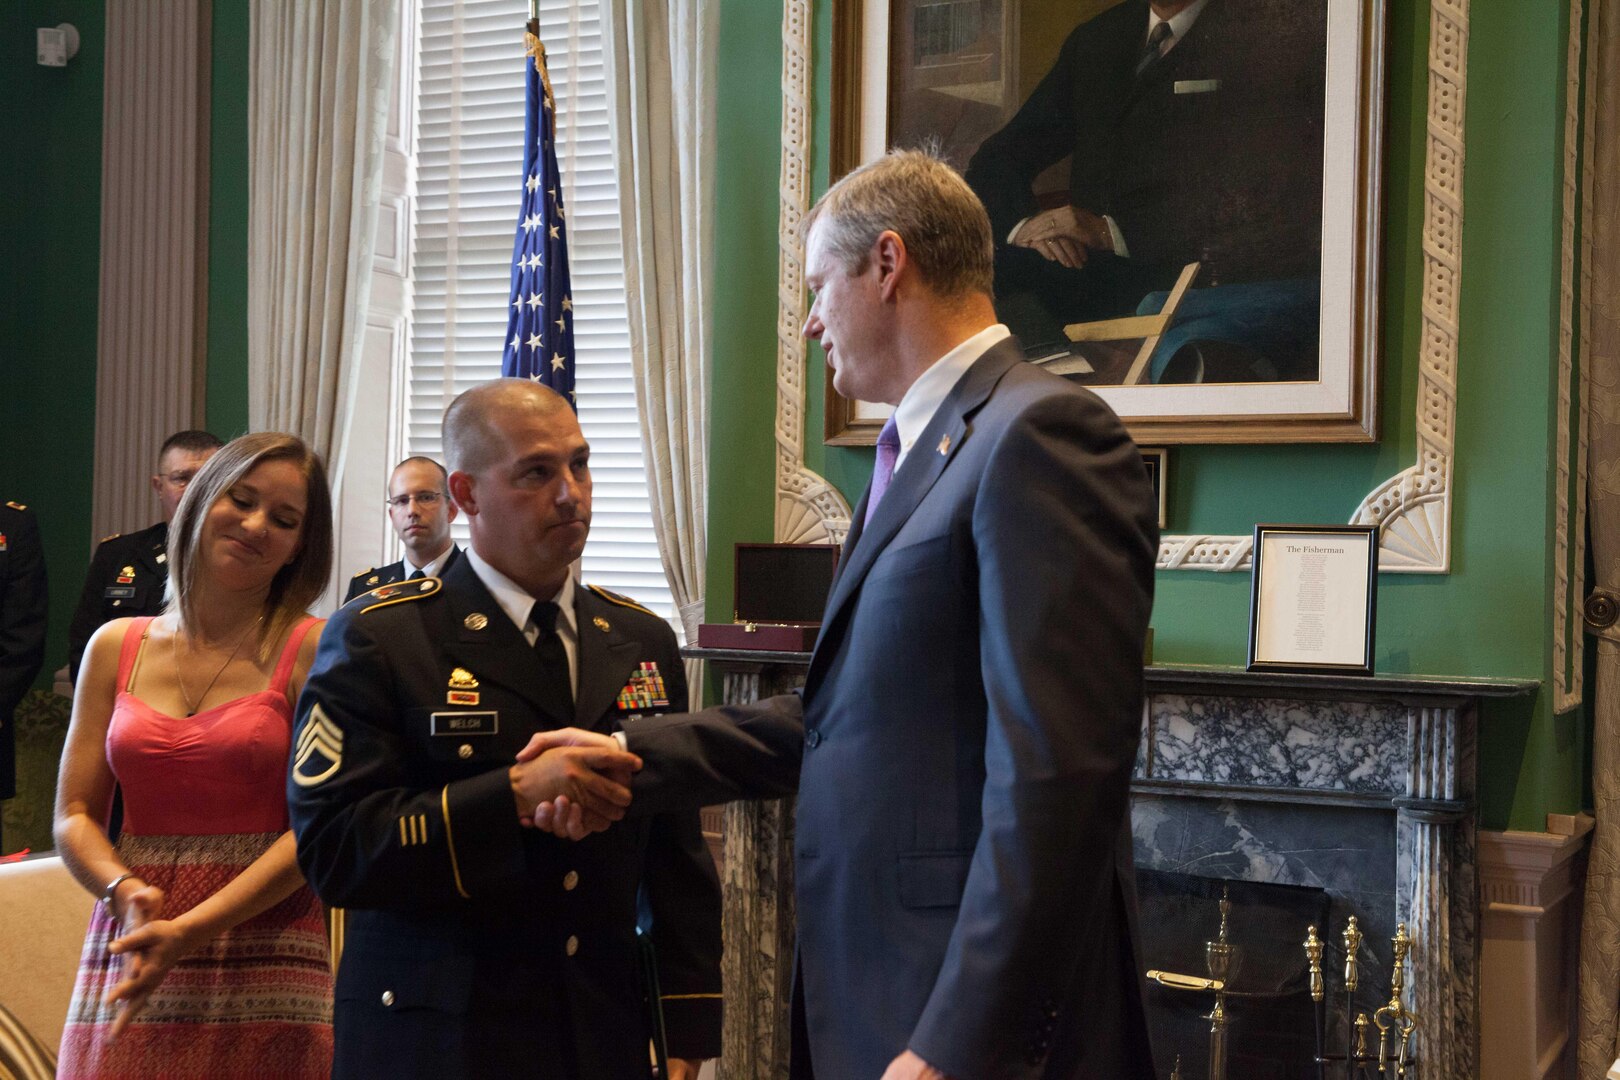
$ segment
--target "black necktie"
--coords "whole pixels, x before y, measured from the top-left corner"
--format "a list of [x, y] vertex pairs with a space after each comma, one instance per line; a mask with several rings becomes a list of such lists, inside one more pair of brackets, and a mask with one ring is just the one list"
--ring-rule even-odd
[[1168, 21], [1160, 21], [1150, 32], [1147, 42], [1135, 68], [1135, 74], [1138, 80], [1151, 71], [1162, 55], [1161, 50], [1164, 44], [1173, 34]]
[[418, 569], [408, 576], [407, 581], [414, 581], [426, 577], [425, 571]]
[[558, 605], [550, 602], [537, 602], [531, 610], [530, 622], [539, 630], [533, 647], [539, 661], [544, 687], [542, 705], [566, 722], [571, 723], [574, 717], [574, 697], [571, 685], [570, 668], [566, 651], [560, 637], [556, 631], [556, 625], [560, 612]]

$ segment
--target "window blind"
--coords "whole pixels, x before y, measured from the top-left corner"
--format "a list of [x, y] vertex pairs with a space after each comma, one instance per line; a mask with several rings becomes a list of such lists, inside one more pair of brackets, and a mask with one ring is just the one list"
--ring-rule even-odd
[[[408, 452], [441, 458], [440, 417], [455, 394], [500, 375], [513, 237], [517, 222], [524, 129], [523, 40], [527, 0], [421, 0], [418, 49], [417, 193], [414, 232], [412, 329], [408, 361]], [[584, 580], [634, 598], [678, 625], [651, 522], [630, 360], [617, 196], [597, 5], [576, 0], [540, 0], [539, 18], [558, 115], [558, 152], [566, 210], [575, 325], [578, 419], [592, 447], [593, 520], [583, 562]], [[465, 542], [465, 525], [456, 523], [457, 538]]]

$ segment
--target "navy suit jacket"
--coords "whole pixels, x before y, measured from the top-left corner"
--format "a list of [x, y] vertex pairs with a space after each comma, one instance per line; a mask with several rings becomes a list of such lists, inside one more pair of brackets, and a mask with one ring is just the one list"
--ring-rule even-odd
[[1151, 1077], [1135, 944], [1126, 794], [1141, 727], [1143, 643], [1150, 610], [1157, 539], [1155, 506], [1137, 449], [1112, 411], [1092, 393], [1023, 363], [1020, 345], [1011, 338], [987, 351], [960, 380], [905, 459], [866, 529], [861, 501], [802, 694], [641, 723], [626, 731], [629, 748], [643, 757], [632, 814], [701, 801], [799, 792], [795, 843], [798, 1001], [808, 1038], [795, 1048], [795, 1077], [876, 1077], [907, 1046], [947, 1074], [966, 1078]]

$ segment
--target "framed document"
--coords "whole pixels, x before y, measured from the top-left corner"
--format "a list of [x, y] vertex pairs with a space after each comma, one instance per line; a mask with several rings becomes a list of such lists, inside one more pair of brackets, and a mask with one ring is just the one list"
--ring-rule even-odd
[[1376, 526], [1259, 524], [1255, 525], [1247, 669], [1258, 670], [1372, 675], [1379, 532]]

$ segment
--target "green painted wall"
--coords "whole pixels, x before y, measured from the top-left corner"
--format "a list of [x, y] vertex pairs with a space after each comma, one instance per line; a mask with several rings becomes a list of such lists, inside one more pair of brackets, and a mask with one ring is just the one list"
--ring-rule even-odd
[[[29, 504], [38, 514], [49, 578], [50, 612], [46, 664], [38, 685], [49, 685], [50, 673], [66, 661], [66, 631], [90, 549], [90, 476], [93, 452], [97, 340], [104, 7], [93, 0], [12, 0], [0, 6], [0, 144], [6, 147], [6, 167], [0, 170], [0, 347], [0, 498]], [[72, 22], [80, 32], [80, 53], [64, 68], [42, 68], [35, 61], [35, 28]]]
[[248, 431], [247, 304], [248, 131], [247, 118], [249, 43], [249, 4], [220, 0], [213, 5], [211, 90], [209, 254], [206, 415], [208, 429], [225, 439]]
[[[9, 0], [0, 6], [0, 138], [8, 149], [7, 167], [0, 171], [0, 321], [0, 498], [29, 503], [39, 514], [50, 579], [50, 628], [42, 687], [66, 660], [66, 631], [90, 551], [96, 367], [105, 4], [100, 0]], [[246, 302], [247, 116], [248, 6], [223, 0], [215, 5], [211, 113], [211, 174], [207, 419], [209, 427], [226, 438], [247, 429]], [[43, 68], [34, 63], [35, 27], [71, 22], [81, 31], [81, 50], [65, 69]]]
[[[1385, 672], [1548, 678], [1552, 528], [1551, 443], [1554, 418], [1566, 4], [1475, 4], [1470, 25], [1456, 478], [1450, 575], [1383, 575], [1380, 584], [1376, 667]], [[1387, 66], [1381, 442], [1366, 446], [1186, 447], [1171, 450], [1171, 533], [1247, 533], [1257, 520], [1345, 521], [1369, 489], [1415, 461], [1427, 63], [1427, 4], [1391, 2]], [[709, 617], [730, 619], [732, 542], [770, 539], [772, 524], [776, 177], [779, 153], [780, 11], [757, 0], [723, 0], [721, 52], [719, 288], [714, 372]], [[1532, 703], [1489, 707], [1482, 718], [1481, 801], [1485, 826], [1542, 829], [1546, 813], [1579, 810], [1589, 756], [1579, 715], [1553, 718], [1545, 691]], [[1247, 646], [1248, 575], [1162, 572], [1154, 621], [1157, 660], [1242, 665]], [[820, 357], [812, 352], [806, 461], [855, 501], [870, 470], [870, 452], [822, 445]], [[830, 5], [817, 4], [814, 51], [814, 187], [827, 186]]]

